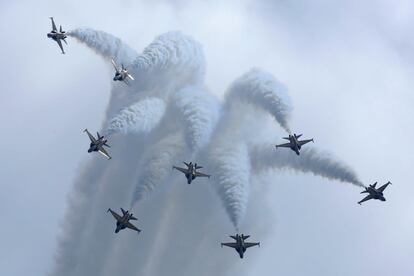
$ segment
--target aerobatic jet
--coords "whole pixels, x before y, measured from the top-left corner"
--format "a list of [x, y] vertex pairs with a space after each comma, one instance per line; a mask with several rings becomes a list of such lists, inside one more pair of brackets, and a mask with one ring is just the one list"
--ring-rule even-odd
[[184, 168], [173, 166], [173, 169], [176, 169], [184, 173], [187, 179], [187, 183], [189, 184], [197, 177], [206, 177], [210, 178], [210, 175], [205, 174], [197, 171], [199, 169], [203, 168], [202, 166], [198, 166], [198, 164], [197, 163], [193, 164], [192, 162], [189, 163], [183, 162], [187, 167], [188, 168]]
[[109, 147], [110, 147], [107, 143], [107, 139], [106, 139], [97, 132], [97, 138], [93, 138], [95, 137], [86, 129], [83, 131], [86, 132], [89, 137], [90, 141], [90, 146], [88, 150], [89, 153], [94, 152], [98, 152], [107, 157], [109, 159], [108, 160], [112, 158], [104, 148], [104, 146]]
[[111, 59], [111, 61], [115, 69], [115, 75], [113, 79], [115, 81], [124, 81], [128, 86], [129, 84], [128, 78], [130, 80], [134, 80], [134, 79], [131, 74], [129, 74], [128, 70], [125, 68], [123, 64], [121, 64], [121, 67], [118, 66], [114, 59]]
[[107, 211], [108, 213], [109, 211], [116, 220], [116, 226], [115, 233], [118, 233], [119, 231], [124, 229], [127, 228], [137, 231], [139, 233], [142, 231], [136, 227], [131, 223], [128, 221], [132, 220], [136, 220], [138, 219], [134, 217], [132, 213], [129, 213], [129, 211], [125, 211], [122, 207], [121, 210], [123, 215], [122, 216], [118, 214], [109, 208]]
[[241, 259], [242, 258], [244, 257], [244, 252], [245, 252], [247, 248], [254, 246], [259, 246], [260, 248], [260, 241], [259, 243], [255, 243], [245, 242], [245, 240], [251, 236], [248, 235], [244, 236], [243, 234], [239, 235], [240, 234], [236, 234], [236, 236], [229, 236], [232, 238], [237, 242], [227, 243], [221, 243], [221, 247], [226, 246], [234, 248], [238, 253]]
[[281, 144], [274, 146], [277, 148], [281, 147], [285, 147], [289, 148], [294, 151], [297, 155], [300, 155], [300, 150], [303, 145], [310, 142], [314, 142], [314, 140], [313, 139], [303, 140], [300, 141], [299, 139], [302, 135], [303, 134], [298, 135], [294, 134], [293, 135], [289, 135], [289, 137], [283, 137], [283, 139], [285, 139], [289, 141], [289, 143]]
[[55, 24], [53, 17], [50, 17], [52, 24], [52, 31], [47, 34], [47, 36], [57, 42], [62, 52], [62, 54], [65, 54], [62, 43], [63, 40], [67, 45], [67, 41], [65, 39], [67, 38], [65, 30], [64, 32], [61, 25], [59, 31], [58, 30]]
[[357, 203], [361, 205], [361, 203], [371, 199], [375, 199], [383, 201], [387, 201], [386, 200], [383, 194], [384, 191], [391, 182], [389, 180], [387, 183], [382, 186], [378, 188], [376, 188], [377, 182], [364, 188], [366, 189], [360, 193], [362, 194], [364, 193], [368, 193], [368, 195], [360, 201]]

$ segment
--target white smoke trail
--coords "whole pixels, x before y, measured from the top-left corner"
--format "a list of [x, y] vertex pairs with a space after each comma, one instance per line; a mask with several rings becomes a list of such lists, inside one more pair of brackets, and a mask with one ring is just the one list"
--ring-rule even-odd
[[193, 83], [198, 83], [203, 79], [205, 72], [205, 58], [201, 45], [190, 37], [185, 35], [180, 32], [168, 32], [157, 37], [149, 46], [144, 49], [143, 53], [136, 58], [133, 63], [132, 68], [137, 71], [137, 76], [144, 75], [147, 77], [159, 74], [161, 72], [174, 72], [174, 75], [171, 75], [177, 83], [177, 79], [183, 80], [186, 84]]
[[209, 158], [212, 160], [214, 175], [213, 179], [215, 188], [224, 205], [224, 206], [237, 232], [246, 211], [249, 191], [250, 171], [250, 161], [247, 147], [245, 143], [226, 140], [216, 146], [212, 147]]
[[181, 114], [181, 117], [184, 122], [186, 142], [194, 152], [205, 146], [210, 140], [211, 136], [219, 118], [220, 108], [218, 100], [213, 96], [200, 87], [188, 86], [176, 93], [173, 98], [174, 103], [178, 108]]
[[252, 104], [270, 113], [281, 126], [290, 134], [290, 128], [288, 122], [292, 108], [286, 87], [278, 81], [270, 74], [259, 69], [252, 69], [234, 81], [227, 92], [226, 102], [231, 103], [236, 98], [240, 99], [250, 104]]
[[311, 173], [325, 178], [353, 184], [357, 186], [364, 187], [362, 183], [358, 178], [355, 172], [348, 166], [342, 162], [335, 159], [325, 152], [321, 152], [311, 148], [306, 148], [302, 150], [300, 156], [298, 156], [289, 150], [275, 150], [274, 148], [261, 146], [259, 147], [255, 147], [250, 153], [251, 159], [252, 157], [253, 170], [257, 172], [268, 169], [293, 169], [291, 170], [307, 173]]
[[157, 185], [160, 185], [171, 170], [174, 163], [177, 157], [184, 149], [185, 142], [181, 133], [174, 133], [167, 136], [148, 149], [148, 155], [143, 159], [142, 170], [132, 198], [131, 207], [138, 201], [147, 197], [147, 195], [153, 191]]
[[108, 59], [113, 57], [117, 63], [122, 64], [128, 65], [131, 61], [137, 58], [138, 56], [137, 52], [124, 43], [118, 38], [112, 35], [102, 31], [99, 31], [88, 28], [81, 28], [70, 31], [68, 31], [67, 35], [75, 38], [79, 41], [87, 45], [91, 49], [95, 51], [98, 54]]
[[123, 109], [113, 118], [109, 122], [105, 132], [107, 136], [116, 133], [120, 133], [124, 134], [131, 133], [147, 133], [151, 131], [155, 127], [156, 127], [162, 118], [165, 112], [166, 107], [165, 103], [162, 99], [150, 97], [140, 101], [128, 107]]

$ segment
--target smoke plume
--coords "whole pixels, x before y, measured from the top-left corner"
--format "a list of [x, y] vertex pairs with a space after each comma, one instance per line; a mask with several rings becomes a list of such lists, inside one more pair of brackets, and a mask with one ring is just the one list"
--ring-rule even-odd
[[213, 178], [215, 188], [224, 205], [224, 206], [237, 232], [246, 211], [249, 191], [250, 171], [250, 161], [246, 145], [242, 142], [226, 141], [228, 142], [220, 143], [212, 149], [210, 159], [213, 164], [214, 177]]
[[189, 86], [182, 89], [175, 94], [173, 99], [181, 115], [181, 117], [184, 123], [186, 142], [194, 152], [205, 146], [209, 142], [214, 129], [219, 118], [219, 108], [220, 108], [218, 100], [213, 96], [200, 87]]
[[284, 85], [277, 81], [274, 76], [260, 69], [252, 69], [234, 81], [228, 91], [227, 102], [230, 102], [237, 98], [254, 105], [270, 113], [280, 125], [283, 128], [290, 134], [289, 120], [290, 114], [292, 109], [287, 91]]
[[120, 133], [124, 134], [131, 133], [147, 133], [151, 131], [155, 127], [156, 127], [162, 118], [165, 112], [166, 107], [164, 101], [158, 98], [147, 98], [136, 103], [128, 107], [123, 109], [113, 118], [109, 122], [108, 126], [105, 131], [106, 135], [111, 135], [115, 133]]
[[364, 186], [358, 178], [355, 172], [348, 166], [342, 162], [331, 157], [328, 153], [319, 151], [312, 148], [304, 148], [301, 152], [299, 157], [288, 149], [275, 150], [274, 148], [262, 147], [255, 147], [251, 152], [252, 164], [254, 164], [253, 168], [256, 172], [268, 169], [289, 169], [300, 172], [307, 173], [311, 173], [329, 179], [353, 184], [357, 186], [364, 187]]
[[88, 28], [79, 28], [74, 30], [67, 32], [67, 35], [76, 39], [80, 42], [84, 44], [98, 54], [107, 59], [114, 58], [117, 63], [127, 65], [133, 60], [137, 58], [138, 56], [137, 52], [124, 43], [118, 38], [112, 35], [102, 31], [99, 31]]
[[150, 148], [147, 155], [143, 160], [142, 171], [135, 189], [132, 201], [131, 206], [136, 202], [145, 197], [157, 187], [157, 185], [160, 185], [171, 170], [174, 163], [177, 160], [178, 154], [182, 152], [184, 148], [184, 141], [181, 133], [174, 133], [164, 138]]

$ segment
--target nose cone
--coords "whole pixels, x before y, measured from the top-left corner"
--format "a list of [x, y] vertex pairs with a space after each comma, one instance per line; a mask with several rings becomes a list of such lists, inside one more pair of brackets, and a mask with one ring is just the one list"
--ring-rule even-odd
[[90, 147], [88, 150], [88, 153], [91, 153], [92, 151], [92, 149]]
[[381, 201], [386, 201], [385, 197], [383, 197], [382, 196]]
[[52, 37], [52, 36], [49, 32], [47, 35], [48, 38]]

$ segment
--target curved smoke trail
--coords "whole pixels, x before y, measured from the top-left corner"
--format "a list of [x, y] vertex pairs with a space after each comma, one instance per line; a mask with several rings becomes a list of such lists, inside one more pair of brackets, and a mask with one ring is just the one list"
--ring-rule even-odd
[[250, 153], [252, 159], [253, 169], [255, 172], [268, 169], [293, 169], [291, 170], [307, 173], [311, 173], [328, 179], [332, 179], [353, 184], [357, 186], [364, 187], [362, 183], [358, 178], [355, 172], [348, 166], [342, 162], [334, 159], [325, 152], [321, 152], [311, 148], [306, 148], [302, 150], [300, 156], [297, 156], [289, 150], [284, 151], [280, 150], [277, 151], [268, 147], [255, 147]]
[[124, 43], [123, 44], [122, 40], [112, 35], [102, 31], [95, 30], [88, 28], [80, 28], [67, 32], [67, 35], [72, 37], [83, 43], [103, 57], [108, 59], [113, 58], [120, 64], [122, 63], [126, 65], [138, 57], [137, 52]]
[[124, 134], [131, 133], [147, 133], [151, 131], [155, 127], [156, 127], [162, 118], [165, 112], [166, 106], [164, 101], [158, 98], [151, 97], [140, 101], [128, 107], [123, 109], [113, 118], [109, 122], [107, 127], [105, 131], [106, 136], [111, 135], [115, 133], [120, 133]]
[[185, 131], [185, 135], [187, 143], [194, 152], [205, 146], [209, 142], [220, 115], [220, 106], [218, 100], [213, 96], [200, 87], [189, 86], [182, 89], [175, 94], [173, 98], [173, 101], [181, 114], [181, 117], [184, 123]]
[[290, 134], [290, 128], [288, 123], [290, 115], [292, 109], [289, 97], [285, 86], [275, 79], [275, 77], [269, 73], [259, 69], [252, 69], [240, 77], [233, 82], [228, 91], [226, 102], [231, 103], [236, 97], [250, 104], [252, 104], [270, 113], [281, 126]]
[[159, 141], [148, 150], [148, 155], [143, 160], [143, 168], [139, 177], [139, 181], [136, 186], [130, 206], [132, 207], [136, 202], [146, 197], [150, 193], [159, 185], [161, 184], [169, 172], [171, 172], [172, 167], [177, 157], [184, 149], [185, 142], [181, 133], [176, 133], [169, 135]]
[[145, 78], [151, 77], [155, 74], [171, 71], [175, 74], [168, 77], [173, 77], [174, 81], [181, 80], [187, 84], [194, 83], [198, 83], [203, 79], [205, 72], [205, 59], [203, 50], [201, 45], [190, 37], [183, 34], [177, 31], [178, 32], [168, 32], [157, 37], [150, 45], [146, 47], [141, 55], [140, 55], [133, 61], [132, 68], [138, 72], [137, 76], [145, 75]]
[[246, 144], [243, 142], [228, 141], [223, 141], [212, 148], [209, 158], [212, 160], [214, 175], [214, 186], [232, 222], [237, 232], [246, 211], [250, 184], [249, 186], [250, 176], [250, 162], [248, 150]]

